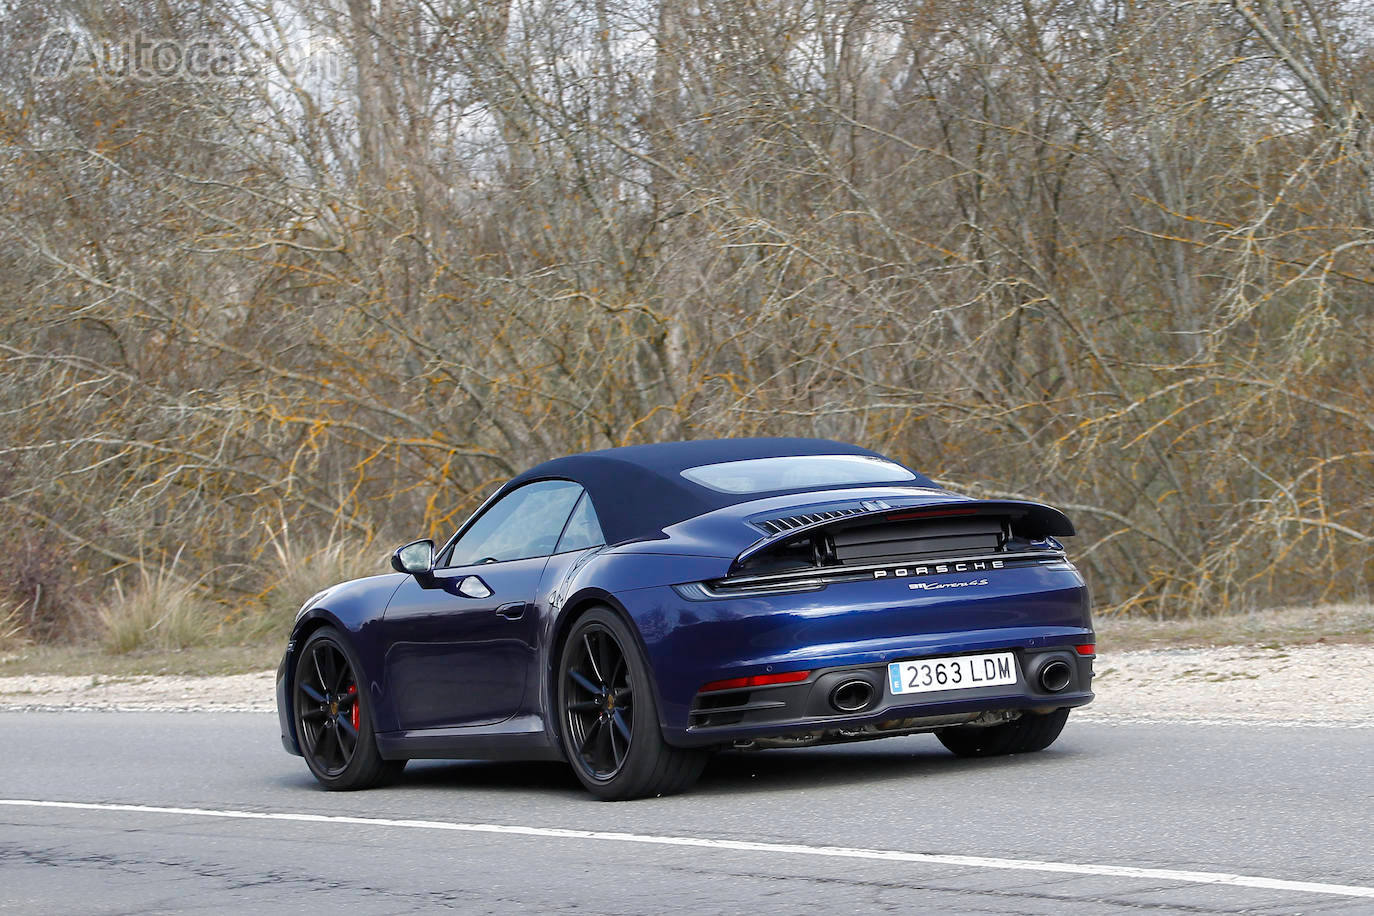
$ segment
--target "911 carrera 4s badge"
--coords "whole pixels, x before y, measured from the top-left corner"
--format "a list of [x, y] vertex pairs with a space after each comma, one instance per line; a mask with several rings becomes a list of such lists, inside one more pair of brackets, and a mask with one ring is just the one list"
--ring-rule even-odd
[[908, 589], [919, 590], [931, 590], [948, 589], [968, 587], [984, 586], [990, 583], [986, 577], [981, 579], [956, 582], [945, 582], [941, 583], [931, 582], [921, 582], [908, 584]]

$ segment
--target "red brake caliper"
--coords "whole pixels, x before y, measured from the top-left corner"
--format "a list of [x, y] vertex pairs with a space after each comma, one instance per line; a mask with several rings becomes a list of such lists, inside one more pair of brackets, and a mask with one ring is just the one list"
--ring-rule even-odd
[[[351, 723], [355, 731], [360, 730], [360, 709], [356, 698], [350, 710]], [[350, 685], [348, 691], [350, 695], [357, 695], [357, 690], [356, 685]]]

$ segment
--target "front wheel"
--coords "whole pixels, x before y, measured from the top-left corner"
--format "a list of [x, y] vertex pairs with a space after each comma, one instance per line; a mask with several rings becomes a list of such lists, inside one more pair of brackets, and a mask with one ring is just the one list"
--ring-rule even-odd
[[965, 726], [945, 729], [937, 732], [937, 737], [946, 748], [962, 757], [985, 757], [1039, 751], [1049, 747], [1058, 737], [1066, 722], [1070, 709], [1066, 707], [1047, 714], [1024, 712], [1019, 718], [999, 725], [983, 727]]
[[359, 667], [340, 634], [329, 626], [313, 632], [302, 648], [295, 667], [293, 694], [293, 708], [299, 747], [310, 770], [322, 787], [331, 790], [351, 790], [369, 788], [398, 776], [406, 762], [382, 760], [376, 745], [370, 705], [357, 676]]
[[583, 785], [601, 800], [617, 800], [673, 794], [688, 788], [699, 776], [707, 758], [706, 751], [673, 747], [663, 740], [646, 663], [628, 626], [609, 608], [592, 608], [576, 622], [565, 645], [559, 662], [557, 708], [560, 714], [560, 733], [565, 754]]

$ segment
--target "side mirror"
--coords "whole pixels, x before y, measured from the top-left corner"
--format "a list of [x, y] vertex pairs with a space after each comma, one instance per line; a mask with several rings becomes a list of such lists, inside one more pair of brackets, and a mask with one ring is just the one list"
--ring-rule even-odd
[[407, 544], [397, 549], [391, 556], [391, 566], [397, 571], [419, 577], [428, 576], [434, 570], [434, 542], [429, 539], [422, 539]]

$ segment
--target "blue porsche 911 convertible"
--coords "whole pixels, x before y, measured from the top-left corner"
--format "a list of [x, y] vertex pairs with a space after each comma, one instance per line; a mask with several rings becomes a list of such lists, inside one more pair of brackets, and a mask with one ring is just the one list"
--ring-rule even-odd
[[393, 553], [394, 573], [337, 584], [311, 597], [298, 614], [276, 681], [282, 741], [328, 789], [359, 789], [393, 778], [413, 758], [564, 759], [593, 794], [610, 800], [680, 792], [696, 779], [714, 749], [792, 747], [930, 732], [958, 755], [981, 756], [1041, 750], [1058, 738], [1071, 708], [1090, 702], [1094, 644], [1087, 587], [1058, 542], [1075, 529], [1060, 511], [1032, 502], [971, 499], [940, 488], [921, 475], [872, 451], [832, 441], [809, 439], [728, 439], [624, 447], [565, 457], [536, 466], [506, 483], [442, 546], [420, 539]]

